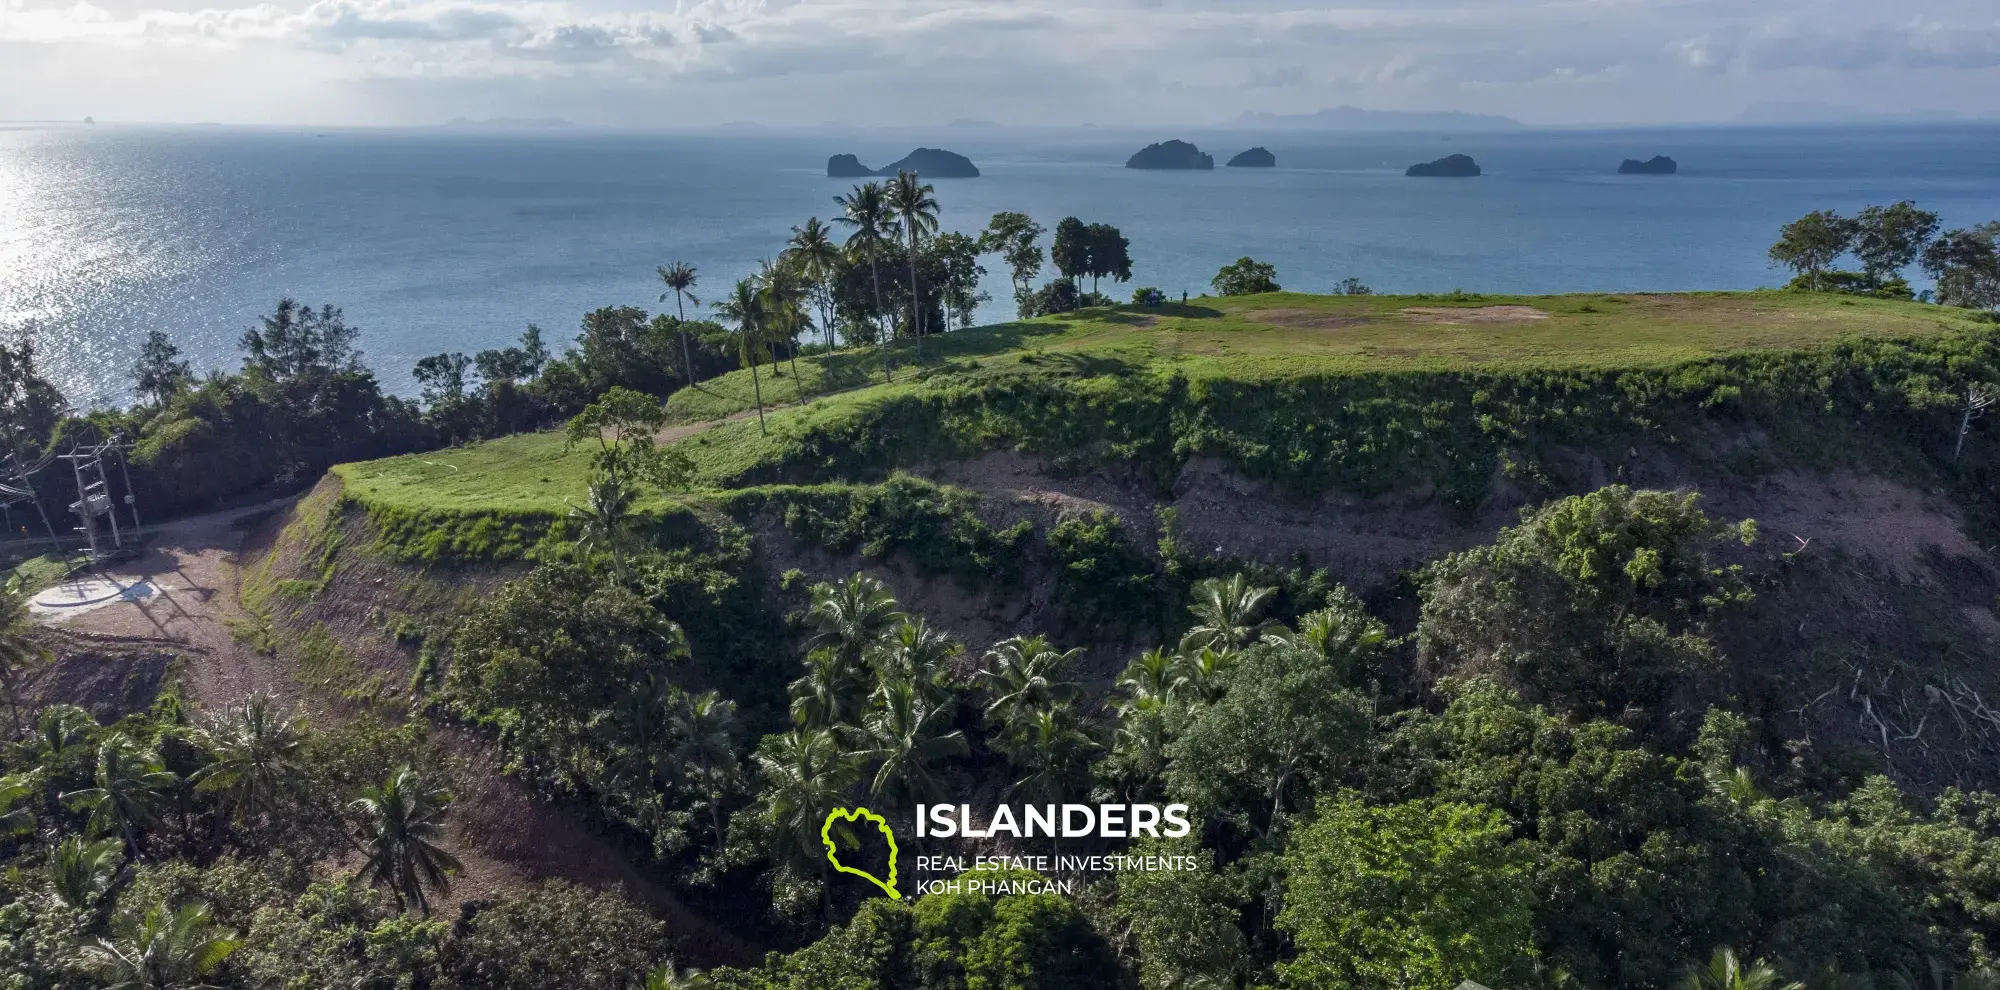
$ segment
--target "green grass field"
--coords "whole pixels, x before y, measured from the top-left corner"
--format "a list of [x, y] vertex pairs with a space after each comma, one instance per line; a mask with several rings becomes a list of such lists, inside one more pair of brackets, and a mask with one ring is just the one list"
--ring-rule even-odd
[[[891, 348], [896, 381], [883, 385], [877, 348], [859, 348], [798, 360], [796, 378], [788, 364], [759, 371], [770, 434], [782, 439], [849, 416], [862, 406], [929, 387], [931, 379], [973, 384], [1021, 376], [1072, 379], [1141, 372], [1178, 372], [1192, 379], [1270, 381], [1299, 376], [1402, 370], [1509, 370], [1656, 367], [1738, 351], [1800, 349], [1853, 337], [1921, 338], [1979, 325], [1962, 310], [1846, 296], [1758, 292], [1533, 296], [1318, 296], [1290, 293], [1198, 300], [1151, 309], [1116, 307], [953, 332], [926, 339], [921, 368], [909, 341]], [[585, 455], [566, 452], [559, 433], [512, 436], [474, 446], [336, 467], [350, 495], [379, 505], [450, 510], [560, 512], [584, 495]], [[746, 416], [676, 440], [699, 466], [699, 483], [711, 485], [752, 468], [774, 446]], [[676, 423], [689, 424], [720, 419], [752, 409], [752, 376], [740, 370], [676, 393], [667, 403]]]

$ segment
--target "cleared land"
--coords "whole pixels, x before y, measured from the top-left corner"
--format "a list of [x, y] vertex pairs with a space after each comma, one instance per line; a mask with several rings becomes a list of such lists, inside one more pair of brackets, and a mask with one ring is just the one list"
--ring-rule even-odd
[[[766, 413], [771, 433], [782, 436], [847, 416], [862, 405], [941, 381], [964, 383], [1027, 377], [1075, 379], [1117, 374], [1179, 372], [1190, 377], [1266, 381], [1303, 376], [1384, 371], [1519, 370], [1550, 368], [1656, 367], [1734, 352], [1800, 349], [1854, 337], [1922, 338], [1978, 325], [1962, 310], [1846, 296], [1760, 292], [1533, 296], [1318, 296], [1288, 293], [1196, 300], [1154, 308], [1116, 307], [953, 332], [926, 339], [921, 368], [908, 341], [892, 347], [896, 381], [882, 385], [879, 350], [868, 346], [805, 358], [759, 372], [765, 404], [792, 404]], [[558, 512], [584, 497], [585, 455], [566, 452], [559, 434], [515, 436], [465, 448], [342, 466], [336, 469], [351, 495], [376, 504], [419, 509]], [[669, 433], [711, 482], [741, 473], [769, 448], [753, 416]], [[692, 424], [721, 419], [751, 408], [752, 375], [741, 370], [676, 393], [667, 403], [678, 423]]]

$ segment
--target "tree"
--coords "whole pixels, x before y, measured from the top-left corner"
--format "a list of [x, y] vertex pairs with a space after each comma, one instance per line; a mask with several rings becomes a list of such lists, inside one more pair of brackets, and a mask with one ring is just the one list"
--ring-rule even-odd
[[833, 309], [834, 287], [841, 263], [840, 251], [833, 243], [830, 230], [816, 217], [810, 217], [803, 226], [794, 226], [785, 254], [792, 259], [811, 287], [811, 296], [820, 313], [821, 328], [825, 331], [828, 351], [835, 348]]
[[1692, 969], [1680, 986], [1685, 990], [1805, 990], [1805, 983], [1783, 981], [1775, 969], [1760, 958], [1745, 965], [1732, 949], [1724, 948], [1716, 951], [1705, 965]]
[[980, 247], [982, 251], [1000, 254], [1009, 267], [1014, 297], [1023, 317], [1034, 315], [1025, 310], [1027, 296], [1031, 295], [1033, 279], [1039, 275], [1043, 262], [1043, 251], [1035, 241], [1046, 230], [1025, 214], [1013, 212], [1001, 212], [993, 215], [986, 230], [980, 235]]
[[986, 272], [978, 263], [980, 249], [978, 241], [962, 233], [948, 232], [935, 237], [931, 252], [942, 263], [944, 278], [941, 290], [944, 305], [962, 329], [972, 326], [978, 305], [990, 297], [978, 291], [979, 280]]
[[1525, 965], [1535, 954], [1531, 921], [1532, 900], [1524, 858], [1510, 845], [1511, 831], [1499, 813], [1481, 806], [1421, 800], [1385, 807], [1369, 807], [1350, 795], [1328, 803], [1320, 815], [1291, 838], [1284, 852], [1286, 888], [1277, 926], [1292, 935], [1298, 958], [1279, 967], [1283, 985], [1301, 987], [1347, 986], [1360, 990], [1450, 990], [1465, 979], [1504, 987], [1506, 975], [1525, 975]]
[[279, 796], [293, 784], [299, 773], [299, 760], [307, 732], [304, 720], [295, 714], [289, 717], [279, 714], [273, 696], [259, 691], [214, 718], [203, 737], [213, 761], [190, 776], [198, 791], [224, 793], [235, 807], [253, 814], [263, 812], [275, 818]]
[[231, 934], [218, 931], [206, 904], [195, 903], [170, 911], [165, 904], [154, 904], [140, 914], [125, 917], [114, 925], [113, 937], [79, 949], [83, 963], [113, 990], [200, 990], [208, 985], [199, 981], [215, 972], [242, 944]]
[[1872, 205], [1862, 210], [1854, 220], [1853, 252], [1862, 264], [1864, 273], [1872, 283], [1878, 284], [1899, 276], [1901, 270], [1913, 263], [1939, 228], [1939, 216], [1935, 213], [1917, 209], [1912, 201], [1905, 200], [1886, 207]]
[[182, 353], [165, 333], [156, 330], [149, 332], [136, 362], [129, 372], [138, 396], [150, 398], [162, 408], [192, 380], [191, 364], [182, 358]]
[[347, 805], [355, 820], [355, 845], [365, 858], [360, 871], [370, 884], [389, 887], [400, 909], [406, 909], [408, 902], [415, 901], [423, 915], [429, 916], [429, 889], [445, 895], [450, 888], [450, 875], [462, 866], [441, 844], [451, 797], [443, 791], [426, 787], [411, 768], [403, 765], [380, 784], [365, 790]]
[[1833, 211], [1820, 209], [1781, 227], [1779, 240], [1767, 252], [1772, 261], [1790, 268], [1806, 278], [1813, 291], [1819, 291], [1823, 285], [1824, 274], [1831, 265], [1852, 246], [1857, 232], [1856, 222]]
[[[455, 926], [457, 964], [450, 980], [429, 984], [473, 990], [622, 990], [644, 986], [645, 974], [674, 948], [665, 924], [615, 890], [594, 890], [566, 881], [549, 879], [517, 895], [486, 904], [474, 902]], [[425, 985], [421, 983], [385, 982], [383, 987]]]
[[433, 409], [455, 406], [464, 401], [467, 387], [466, 370], [475, 362], [462, 353], [452, 352], [438, 354], [420, 359], [413, 368], [413, 377], [422, 389], [422, 400]]
[[885, 681], [876, 692], [871, 710], [862, 717], [861, 727], [864, 748], [856, 756], [878, 765], [869, 785], [869, 794], [890, 796], [903, 807], [936, 802], [946, 795], [936, 767], [949, 758], [964, 756], [970, 751], [963, 733], [951, 728], [952, 713], [950, 704], [930, 704], [912, 681], [899, 678]]
[[760, 351], [765, 345], [765, 299], [752, 279], [743, 279], [736, 283], [731, 295], [714, 306], [719, 316], [736, 325], [736, 342], [740, 357], [751, 369], [753, 376], [753, 391], [761, 434], [767, 434], [761, 399], [761, 385], [757, 370]]
[[1109, 277], [1122, 284], [1132, 278], [1131, 259], [1129, 253], [1129, 242], [1116, 227], [1106, 224], [1092, 224], [1087, 227], [1088, 259], [1088, 271], [1093, 280], [1092, 293], [1096, 294], [1098, 278]]
[[1194, 706], [1166, 751], [1171, 761], [1166, 774], [1168, 789], [1175, 797], [1218, 817], [1232, 819], [1254, 833], [1269, 834], [1276, 830], [1287, 807], [1303, 807], [1310, 796], [1327, 788], [1346, 765], [1362, 754], [1369, 739], [1372, 705], [1346, 685], [1337, 666], [1321, 655], [1286, 644], [1268, 644], [1246, 649], [1221, 681], [1224, 689], [1213, 703]]
[[162, 767], [156, 754], [142, 749], [131, 737], [116, 733], [100, 745], [93, 779], [95, 786], [61, 794], [62, 801], [89, 809], [89, 826], [100, 834], [116, 831], [122, 836], [128, 853], [136, 857], [141, 853], [137, 837], [142, 829], [156, 821], [159, 807], [166, 799], [165, 791], [179, 783], [179, 778]]
[[811, 631], [803, 646], [808, 651], [831, 650], [846, 669], [857, 674], [865, 670], [868, 655], [908, 619], [881, 581], [857, 572], [838, 582], [818, 582], [810, 588], [811, 604], [806, 614], [806, 622]]
[[1211, 281], [1212, 286], [1221, 296], [1237, 296], [1281, 291], [1281, 287], [1276, 281], [1275, 265], [1258, 262], [1246, 256], [1229, 265], [1222, 267]]
[[939, 206], [932, 186], [921, 182], [916, 172], [901, 171], [888, 185], [887, 200], [895, 218], [899, 219], [905, 231], [909, 267], [912, 321], [911, 328], [916, 340], [916, 359], [921, 363], [924, 331], [921, 302], [922, 293], [917, 274], [917, 261], [921, 239], [937, 232]]
[[930, 628], [927, 620], [919, 616], [905, 618], [894, 626], [887, 635], [877, 640], [871, 655], [871, 663], [878, 681], [905, 680], [910, 682], [924, 701], [933, 706], [943, 704], [952, 694], [948, 664], [964, 648], [945, 633]]
[[1077, 696], [1080, 686], [1066, 678], [1069, 666], [1084, 652], [1080, 647], [1060, 652], [1042, 635], [1012, 637], [997, 644], [986, 653], [978, 678], [986, 687], [991, 699], [985, 711], [989, 719], [1009, 723], [1022, 716], [1066, 703]]
[[523, 333], [519, 345], [502, 349], [483, 350], [474, 355], [473, 364], [482, 379], [490, 384], [500, 382], [520, 382], [532, 379], [540, 373], [550, 356], [542, 338], [541, 330], [531, 323]]
[[1248, 964], [1248, 949], [1238, 918], [1243, 897], [1235, 878], [1217, 872], [1212, 854], [1191, 837], [1179, 840], [1141, 840], [1132, 851], [1136, 855], [1187, 855], [1199, 864], [1196, 868], [1180, 870], [1121, 870], [1115, 874], [1118, 910], [1127, 917], [1139, 960], [1139, 981], [1144, 990], [1190, 990], [1197, 987], [1233, 987]]
[[[793, 261], [782, 255], [776, 263], [763, 259], [757, 279], [764, 298], [771, 341], [782, 340], [787, 344], [788, 361], [792, 372], [795, 394], [800, 402], [804, 402], [804, 383], [798, 372], [796, 361], [802, 338], [813, 329], [809, 309], [811, 288], [803, 273]], [[773, 360], [775, 374], [775, 354]]]
[[718, 848], [725, 840], [719, 809], [725, 792], [724, 788], [735, 767], [736, 703], [721, 698], [715, 690], [709, 690], [699, 695], [679, 694], [669, 717], [669, 723], [676, 739], [675, 757], [685, 765], [692, 767], [703, 782], [712, 826]]
[[[700, 299], [693, 294], [692, 289], [698, 280], [697, 269], [693, 266], [678, 260], [668, 266], [656, 268], [658, 276], [676, 301], [678, 326], [683, 352], [684, 367], [690, 388], [696, 386], [695, 371], [685, 325], [685, 302], [691, 301], [698, 306], [702, 305]], [[659, 300], [664, 303], [668, 293], [662, 293]]]
[[33, 338], [23, 337], [12, 345], [0, 339], [0, 454], [13, 453], [30, 460], [49, 441], [57, 423], [65, 413], [67, 404], [59, 390], [39, 373]]
[[766, 784], [761, 799], [763, 812], [774, 827], [772, 858], [792, 868], [811, 866], [823, 876], [826, 865], [820, 831], [827, 814], [840, 803], [859, 775], [853, 756], [843, 752], [838, 740], [829, 729], [800, 729], [766, 738], [754, 757]]
[[834, 650], [820, 649], [809, 652], [805, 660], [805, 673], [788, 686], [792, 722], [801, 728], [814, 729], [832, 728], [844, 722], [855, 710], [865, 686], [858, 671], [842, 660]]
[[1197, 652], [1206, 646], [1225, 652], [1240, 649], [1255, 642], [1277, 624], [1258, 621], [1277, 588], [1252, 586], [1245, 574], [1239, 572], [1226, 579], [1209, 578], [1196, 582], [1191, 591], [1192, 601], [1187, 608], [1199, 622], [1182, 638], [1182, 653]]
[[2000, 250], [1996, 250], [1996, 238], [2000, 238], [2000, 221], [1971, 228], [1947, 231], [1923, 250], [1920, 266], [1936, 280], [1936, 299], [1941, 304], [1973, 308], [1992, 308], [2000, 305]]
[[70, 836], [49, 849], [46, 870], [51, 889], [58, 899], [74, 910], [83, 911], [92, 908], [110, 889], [115, 876], [123, 861], [119, 839], [91, 841], [82, 836]]
[[1007, 759], [1021, 775], [1012, 784], [1011, 793], [1030, 803], [1058, 803], [1075, 799], [1090, 790], [1092, 757], [1100, 748], [1066, 702], [1023, 711], [1010, 725], [1005, 743]]
[[1089, 273], [1092, 247], [1089, 229], [1077, 218], [1072, 216], [1059, 221], [1055, 229], [1050, 258], [1060, 274], [1081, 292], [1079, 279]]
[[867, 261], [874, 300], [873, 314], [878, 322], [877, 332], [885, 381], [892, 380], [887, 334], [878, 324], [884, 313], [880, 289], [879, 258], [883, 245], [888, 239], [887, 230], [893, 222], [893, 213], [881, 183], [870, 182], [859, 185], [848, 195], [835, 197], [835, 202], [842, 207], [842, 215], [835, 218], [836, 222], [852, 227], [852, 232], [844, 245], [850, 252]]
[[361, 353], [353, 347], [361, 331], [346, 324], [341, 310], [328, 304], [317, 310], [287, 298], [280, 300], [273, 314], [261, 319], [262, 327], [247, 330], [241, 338], [246, 373], [282, 384], [298, 379], [311, 379], [360, 370]]
[[641, 484], [649, 483], [664, 491], [683, 489], [693, 473], [692, 462], [676, 449], [658, 447], [654, 434], [666, 423], [665, 409], [653, 397], [616, 385], [570, 420], [566, 427], [566, 449], [593, 443], [597, 449], [592, 453], [586, 507], [572, 507], [571, 513], [581, 524], [586, 541], [606, 546], [612, 553], [616, 575], [621, 582], [628, 578], [624, 554], [631, 507]]
[[20, 705], [22, 687], [28, 671], [43, 659], [44, 651], [29, 638], [33, 628], [29, 615], [30, 596], [24, 590], [20, 577], [17, 573], [0, 585], [0, 690], [5, 692], [12, 724], [11, 736], [21, 736], [24, 727]]

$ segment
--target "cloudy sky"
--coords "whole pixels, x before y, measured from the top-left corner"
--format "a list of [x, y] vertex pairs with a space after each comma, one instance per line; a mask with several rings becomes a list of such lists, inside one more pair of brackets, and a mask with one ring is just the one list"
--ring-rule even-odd
[[1992, 0], [1242, 0], [73, 0], [0, 0], [0, 118], [343, 124], [435, 123], [452, 117], [559, 116], [587, 124], [657, 127], [749, 120], [778, 125], [825, 122], [927, 125], [967, 117], [1019, 124], [1207, 122], [1249, 111], [1301, 112], [1342, 104], [1388, 109], [1461, 109], [1550, 124], [1729, 120], [1756, 103], [1819, 102], [1866, 112], [2000, 116], [2000, 2]]

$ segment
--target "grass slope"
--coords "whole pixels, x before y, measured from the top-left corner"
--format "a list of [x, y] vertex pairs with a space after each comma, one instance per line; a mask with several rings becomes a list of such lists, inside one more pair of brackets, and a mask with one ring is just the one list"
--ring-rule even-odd
[[[735, 418], [677, 441], [700, 468], [700, 483], [710, 488], [738, 484], [780, 465], [834, 475], [865, 458], [892, 463], [897, 448], [925, 442], [1005, 444], [1020, 438], [1019, 420], [1037, 410], [950, 407], [948, 427], [910, 421], [908, 401], [946, 403], [945, 393], [993, 395], [1017, 388], [1022, 406], [1046, 405], [1047, 389], [1080, 396], [1096, 389], [1111, 396], [1090, 409], [1147, 414], [1115, 394], [1116, 384], [1183, 377], [1223, 409], [1237, 396], [1284, 394], [1288, 384], [1431, 372], [1514, 376], [1671, 367], [1723, 355], [1798, 351], [1843, 340], [1929, 338], [1981, 325], [1960, 311], [1919, 304], [1830, 295], [1760, 292], [1651, 295], [1348, 297], [1282, 293], [1191, 302], [1152, 309], [1117, 307], [954, 332], [926, 340], [923, 368], [913, 370], [914, 350], [906, 341], [895, 348], [896, 380], [882, 385], [877, 349], [859, 348], [805, 359], [761, 374], [769, 435], [754, 417]], [[478, 445], [337, 467], [349, 496], [375, 507], [420, 511], [559, 514], [584, 497], [586, 456], [566, 451], [560, 434], [514, 436]], [[720, 419], [750, 408], [751, 375], [742, 370], [676, 393], [667, 405], [680, 422]], [[1351, 400], [1308, 389], [1286, 399], [1297, 411]], [[773, 410], [770, 404], [795, 401], [802, 378], [808, 402]], [[1044, 436], [1070, 426], [1035, 424]], [[1474, 463], [1464, 469], [1480, 476], [1491, 468]]]

